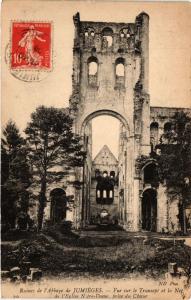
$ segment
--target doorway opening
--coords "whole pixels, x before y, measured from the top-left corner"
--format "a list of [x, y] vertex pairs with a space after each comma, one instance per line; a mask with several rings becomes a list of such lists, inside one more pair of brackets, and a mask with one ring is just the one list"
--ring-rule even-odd
[[105, 113], [101, 114], [96, 114], [91, 118], [89, 119], [84, 128], [84, 139], [87, 156], [84, 166], [84, 190], [83, 194], [84, 198], [83, 209], [83, 215], [86, 219], [84, 224], [97, 224], [98, 220], [100, 220], [101, 212], [105, 209], [108, 213], [108, 219], [109, 224], [117, 224], [121, 214], [120, 215], [119, 190], [119, 181], [120, 183], [120, 190], [125, 189], [126, 147], [126, 133], [127, 129], [120, 118], [118, 118], [114, 112]]
[[143, 192], [142, 203], [142, 228], [143, 230], [156, 232], [157, 228], [157, 193], [155, 189], [147, 189], [147, 190]]

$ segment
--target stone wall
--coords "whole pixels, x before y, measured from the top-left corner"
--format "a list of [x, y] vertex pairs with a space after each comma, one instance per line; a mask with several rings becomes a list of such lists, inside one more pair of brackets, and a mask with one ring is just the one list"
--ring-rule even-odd
[[[149, 86], [149, 17], [146, 13], [142, 13], [137, 16], [134, 23], [120, 23], [81, 21], [78, 13], [74, 16], [75, 34], [73, 53], [73, 72], [72, 81], [73, 91], [70, 100], [70, 110], [74, 120], [74, 131], [86, 137], [87, 129], [93, 118], [102, 115], [110, 115], [117, 118], [121, 124], [118, 168], [119, 172], [119, 186], [115, 193], [119, 197], [114, 200], [116, 206], [118, 200], [118, 211], [120, 222], [126, 230], [135, 231], [141, 230], [141, 202], [144, 185], [141, 168], [137, 167], [137, 158], [142, 157], [148, 157], [151, 151], [155, 147], [164, 131], [165, 124], [172, 121], [175, 113], [181, 111], [191, 114], [191, 110], [186, 109], [159, 107], [150, 107]], [[177, 211], [177, 200], [170, 203], [164, 186], [160, 185], [157, 189], [157, 232], [174, 231], [178, 230]], [[76, 192], [74, 222], [77, 227], [81, 226], [83, 201], [85, 201], [90, 210], [93, 203], [93, 211], [96, 211], [95, 196], [95, 181], [89, 175], [96, 170], [91, 164], [91, 157], [89, 148], [87, 160], [85, 164], [84, 183], [85, 190]], [[118, 65], [122, 66], [121, 73], [117, 74]], [[90, 194], [90, 206], [85, 198]], [[91, 184], [91, 193], [86, 192]], [[91, 132], [88, 137], [91, 139]], [[84, 139], [85, 149], [86, 144]]]
[[91, 200], [90, 206], [91, 218], [93, 218], [101, 214], [99, 213], [104, 209], [106, 209], [111, 216], [112, 217], [118, 220], [119, 218], [119, 202], [118, 191], [118, 187], [115, 186], [114, 191], [114, 199], [112, 204], [98, 204], [96, 201], [96, 188], [97, 182], [94, 178], [94, 180], [92, 180], [91, 188], [91, 192], [90, 196]]
[[[111, 216], [118, 220], [119, 218], [119, 202], [118, 181], [118, 161], [108, 147], [108, 146], [104, 145], [102, 149], [99, 152], [94, 159], [92, 163], [91, 184], [90, 205], [90, 212], [91, 218], [98, 216], [103, 209], [106, 209]], [[99, 169], [99, 172], [102, 177], [105, 171], [106, 172], [108, 173], [108, 178], [110, 177], [110, 173], [115, 171], [115, 176], [114, 181], [115, 179], [116, 183], [114, 186], [114, 198], [111, 204], [101, 204], [97, 203], [96, 196], [96, 187], [98, 183], [96, 176], [96, 171], [97, 173]]]

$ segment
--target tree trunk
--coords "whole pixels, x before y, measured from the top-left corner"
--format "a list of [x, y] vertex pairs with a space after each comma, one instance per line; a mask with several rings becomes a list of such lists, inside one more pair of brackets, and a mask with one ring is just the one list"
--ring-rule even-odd
[[187, 229], [186, 214], [186, 207], [185, 203], [187, 198], [187, 190], [186, 186], [184, 186], [182, 192], [182, 213], [183, 229], [183, 234], [186, 235], [187, 233]]
[[187, 233], [187, 229], [186, 218], [186, 212], [184, 202], [184, 200], [182, 200], [181, 204], [180, 202], [179, 211], [179, 219], [181, 227], [181, 230], [184, 235], [188, 234]]
[[46, 178], [45, 176], [42, 180], [41, 186], [41, 190], [39, 196], [39, 201], [38, 218], [38, 230], [39, 232], [42, 228], [43, 221], [44, 215], [44, 210], [46, 203]]
[[187, 234], [187, 230], [186, 217], [186, 212], [184, 203], [182, 204], [182, 208], [183, 212], [182, 210], [183, 216], [183, 232], [185, 236]]

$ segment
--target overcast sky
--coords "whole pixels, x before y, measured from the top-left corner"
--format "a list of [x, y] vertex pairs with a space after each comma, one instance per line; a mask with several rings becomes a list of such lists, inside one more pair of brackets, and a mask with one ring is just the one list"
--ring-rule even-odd
[[[26, 1], [19, 0], [16, 5], [16, 1], [7, 0], [3, 4], [2, 30], [3, 34], [2, 52], [4, 58], [6, 46], [10, 41], [10, 20], [34, 20], [52, 21], [54, 26], [52, 45], [53, 49], [53, 56], [54, 70], [45, 79], [37, 83], [27, 83], [17, 79], [11, 75], [8, 65], [2, 60], [3, 75], [2, 86], [2, 99], [3, 104], [2, 123], [5, 124], [9, 119], [13, 119], [22, 131], [24, 129], [32, 111], [39, 105], [43, 104], [47, 106], [66, 107], [71, 93], [72, 57], [73, 37], [74, 29], [72, 17], [79, 10], [81, 20], [119, 22], [134, 22], [136, 16], [142, 11], [147, 12], [150, 16], [150, 85], [151, 105], [162, 106], [168, 106], [189, 107], [191, 102], [191, 91], [190, 87], [191, 75], [191, 11], [189, 2], [160, 3], [158, 2], [110, 2], [72, 1], [68, 2], [64, 1]], [[104, 134], [106, 139], [108, 134]], [[112, 139], [111, 135], [108, 140]]]

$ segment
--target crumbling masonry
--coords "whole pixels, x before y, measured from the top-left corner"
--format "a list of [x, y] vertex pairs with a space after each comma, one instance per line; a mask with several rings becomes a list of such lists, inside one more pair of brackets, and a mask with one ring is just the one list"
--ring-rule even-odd
[[[179, 108], [150, 107], [149, 86], [149, 16], [143, 12], [137, 16], [134, 23], [120, 23], [80, 21], [79, 12], [74, 17], [75, 33], [73, 51], [73, 68], [72, 83], [73, 91], [70, 100], [70, 112], [74, 119], [74, 131], [84, 137], [84, 147], [87, 151], [87, 157], [82, 171], [76, 170], [73, 175], [75, 179], [84, 182], [82, 188], [74, 188], [69, 192], [74, 194], [74, 202], [65, 216], [72, 221], [75, 228], [79, 228], [90, 224], [100, 209], [112, 207], [111, 212], [118, 223], [127, 231], [134, 231], [149, 230], [159, 232], [174, 232], [179, 230], [178, 211], [178, 199], [170, 200], [165, 187], [160, 183], [158, 187], [153, 184], [153, 178], [156, 167], [155, 162], [151, 159], [140, 159], [146, 157], [155, 147], [163, 131], [170, 129], [172, 118]], [[92, 162], [91, 153], [92, 136], [91, 127], [91, 119], [101, 115], [108, 115], [117, 118], [120, 122], [120, 135], [117, 182], [115, 189], [114, 206], [108, 201], [103, 202], [95, 200], [103, 193], [102, 197], [106, 197], [104, 191], [96, 190], [95, 181], [95, 162]], [[190, 113], [190, 109], [180, 109], [186, 112]]]

